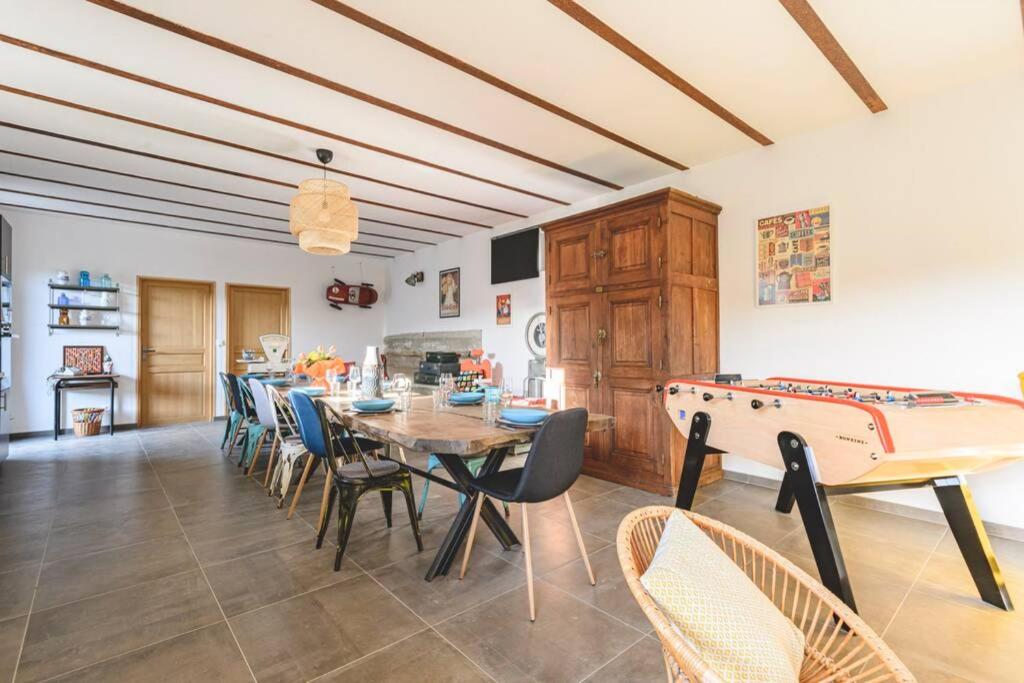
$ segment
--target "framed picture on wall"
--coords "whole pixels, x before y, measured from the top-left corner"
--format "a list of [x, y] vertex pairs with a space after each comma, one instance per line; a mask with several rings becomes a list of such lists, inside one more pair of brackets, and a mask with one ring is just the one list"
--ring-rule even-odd
[[460, 267], [439, 271], [439, 318], [450, 318], [459, 317], [461, 312], [461, 284]]
[[503, 326], [511, 325], [511, 294], [502, 294], [496, 296], [496, 325]]
[[758, 307], [810, 303], [826, 303], [832, 300], [831, 280], [832, 280], [830, 206], [824, 206], [758, 219], [756, 229], [756, 301]]

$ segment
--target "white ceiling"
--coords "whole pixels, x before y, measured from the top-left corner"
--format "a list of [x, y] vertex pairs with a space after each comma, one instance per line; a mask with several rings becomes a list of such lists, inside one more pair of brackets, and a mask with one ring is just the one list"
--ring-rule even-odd
[[[476, 141], [82, 0], [4, 0], [0, 5], [0, 33], [262, 113], [261, 118], [8, 44], [0, 44], [0, 84], [252, 149], [245, 150], [8, 92], [0, 92], [0, 121], [201, 165], [208, 169], [1, 126], [0, 149], [51, 160], [0, 154], [0, 202], [293, 242], [287, 231], [287, 204], [298, 181], [317, 174], [313, 149], [326, 146], [336, 152], [331, 175], [345, 182], [360, 202], [361, 236], [355, 247], [364, 254], [393, 255], [545, 210], [669, 173], [673, 167], [492, 86], [309, 0], [131, 0], [131, 6], [474, 134]], [[408, 1], [349, 0], [349, 5], [527, 92], [688, 167], [757, 147], [759, 143], [680, 92], [545, 0]], [[772, 141], [855, 117], [873, 115], [776, 0], [580, 0], [587, 10]], [[914, 98], [1022, 67], [1024, 46], [1019, 0], [810, 0], [815, 10], [890, 109]], [[349, 137], [393, 154], [341, 142], [323, 133]], [[265, 118], [269, 114], [322, 132], [311, 132]]]

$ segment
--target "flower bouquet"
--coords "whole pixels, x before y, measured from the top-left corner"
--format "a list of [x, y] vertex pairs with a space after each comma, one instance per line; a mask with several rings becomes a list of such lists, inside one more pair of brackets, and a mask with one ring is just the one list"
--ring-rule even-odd
[[333, 369], [339, 376], [339, 380], [344, 381], [350, 364], [336, 357], [336, 347], [332, 345], [326, 349], [321, 344], [308, 354], [304, 353], [300, 354], [293, 369], [295, 374], [304, 374], [310, 377], [315, 385], [326, 387], [325, 374]]

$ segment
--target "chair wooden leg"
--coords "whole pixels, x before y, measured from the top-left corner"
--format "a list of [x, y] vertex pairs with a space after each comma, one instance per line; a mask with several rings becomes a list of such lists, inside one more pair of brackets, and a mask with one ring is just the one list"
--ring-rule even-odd
[[287, 514], [287, 519], [291, 519], [294, 513], [300, 498], [301, 494], [316, 458], [311, 452], [307, 456], [307, 461], [297, 487]]
[[663, 647], [662, 651], [663, 657], [666, 673], [667, 683], [675, 683], [675, 679], [673, 673], [672, 666], [669, 660], [667, 652], [666, 652]]
[[267, 430], [264, 430], [256, 440], [253, 449], [253, 454], [247, 470], [246, 475], [250, 477], [254, 475], [259, 458], [266, 439]]
[[473, 544], [475, 537], [480, 514], [486, 496], [482, 493], [478, 493], [477, 499], [468, 536], [466, 540], [466, 546], [460, 572], [459, 580], [462, 580], [467, 570]]
[[268, 496], [270, 493], [269, 484], [275, 461], [275, 457], [277, 452], [280, 441], [279, 435], [276, 432], [272, 443], [265, 475], [263, 483], [263, 487], [268, 490]]
[[596, 585], [596, 581], [592, 569], [586, 550], [583, 538], [577, 521], [568, 491], [563, 494], [564, 499], [582, 558], [586, 568], [591, 585]]
[[529, 529], [527, 507], [527, 503], [521, 503], [523, 540], [523, 547], [525, 552], [528, 594], [530, 617], [531, 622], [535, 622], [535, 606], [532, 563], [532, 556]]

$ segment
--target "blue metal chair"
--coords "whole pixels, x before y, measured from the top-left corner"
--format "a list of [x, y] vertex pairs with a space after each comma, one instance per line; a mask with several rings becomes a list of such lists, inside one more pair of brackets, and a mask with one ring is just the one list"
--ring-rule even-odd
[[369, 491], [380, 491], [387, 524], [391, 528], [391, 493], [400, 490], [404, 496], [418, 550], [423, 551], [423, 546], [417, 517], [410, 473], [393, 460], [381, 460], [365, 455], [365, 445], [380, 447], [379, 443], [356, 436], [345, 426], [335, 411], [323, 402], [315, 402], [303, 392], [290, 392], [289, 396], [302, 440], [308, 451], [322, 461], [332, 482], [326, 510], [322, 517], [317, 537], [316, 548], [322, 547], [332, 508], [338, 501], [338, 544], [334, 566], [335, 571], [339, 571], [354, 521], [358, 499]]
[[[240, 445], [244, 453], [247, 446], [248, 429], [246, 409], [241, 390], [241, 383], [237, 376], [230, 373], [221, 373], [222, 380], [226, 383], [233, 416], [235, 417], [230, 437], [227, 442], [228, 449], [225, 456], [229, 458], [235, 446]], [[238, 442], [241, 435], [241, 443]]]
[[228, 409], [228, 412], [224, 435], [222, 440], [221, 449], [223, 450], [227, 444], [237, 433], [242, 416], [235, 408], [231, 386], [226, 373], [221, 372], [219, 375]]
[[238, 379], [237, 382], [241, 399], [246, 429], [242, 452], [238, 463], [239, 467], [247, 468], [246, 473], [262, 444], [264, 434], [267, 429], [261, 421], [257, 412], [255, 399], [252, 390], [246, 381]]

